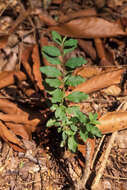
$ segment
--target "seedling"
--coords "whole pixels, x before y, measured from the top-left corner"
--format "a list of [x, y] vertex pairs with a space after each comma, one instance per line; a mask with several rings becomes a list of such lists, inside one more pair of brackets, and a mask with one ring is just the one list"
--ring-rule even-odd
[[94, 114], [90, 112], [88, 116], [83, 113], [78, 106], [70, 106], [70, 102], [78, 103], [83, 101], [87, 99], [88, 95], [82, 92], [78, 91], [73, 92], [68, 95], [66, 93], [70, 86], [74, 87], [81, 83], [82, 83], [86, 80], [82, 77], [77, 75], [77, 76], [73, 74], [74, 69], [83, 65], [86, 64], [86, 60], [81, 57], [74, 57], [70, 58], [65, 62], [66, 54], [73, 51], [77, 46], [77, 39], [68, 39], [67, 37], [63, 37], [56, 32], [52, 30], [52, 38], [56, 45], [57, 46], [44, 46], [42, 49], [42, 53], [43, 55], [51, 65], [49, 66], [44, 66], [39, 69], [46, 76], [45, 83], [46, 89], [49, 96], [49, 100], [51, 101], [51, 105], [50, 109], [55, 115], [47, 121], [47, 127], [57, 126], [57, 132], [62, 134], [61, 147], [67, 146], [72, 152], [76, 152], [78, 144], [81, 139], [85, 142], [88, 138], [101, 137], [101, 133], [95, 125], [99, 123], [97, 120], [97, 113]]

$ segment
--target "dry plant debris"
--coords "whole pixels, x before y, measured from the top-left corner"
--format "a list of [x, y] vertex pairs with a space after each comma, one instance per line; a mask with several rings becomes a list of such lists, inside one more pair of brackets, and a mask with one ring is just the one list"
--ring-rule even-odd
[[[0, 100], [0, 135], [1, 139], [0, 150], [0, 173], [1, 177], [0, 184], [0, 189], [32, 189], [49, 189], [53, 190], [66, 189], [71, 189], [80, 190], [93, 188], [98, 180], [98, 169], [100, 165], [98, 153], [91, 171], [90, 166], [96, 150], [103, 155], [110, 149], [105, 150], [110, 133], [118, 133], [114, 144], [110, 145], [111, 150], [106, 158], [102, 156], [101, 159], [110, 159], [102, 169], [101, 178], [97, 187], [101, 189], [119, 190], [127, 189], [126, 156], [126, 138], [127, 108], [126, 104], [127, 80], [126, 64], [127, 60], [127, 43], [126, 39], [127, 31], [127, 21], [126, 16], [127, 4], [127, 0], [112, 0], [108, 1], [102, 0], [98, 0], [94, 1], [90, 0], [83, 1], [79, 0], [74, 1], [70, 0], [52, 0], [49, 2], [48, 0], [20, 1], [0, 0]], [[100, 124], [98, 126], [103, 134], [107, 134], [102, 146], [99, 146], [99, 140], [94, 139], [78, 147], [78, 154], [69, 153], [65, 150], [59, 148], [60, 137], [57, 136], [55, 129], [51, 130], [45, 128], [46, 121], [51, 115], [48, 108], [47, 97], [43, 84], [43, 76], [40, 72], [40, 66], [50, 64], [41, 56], [41, 47], [47, 45], [52, 44], [50, 31], [55, 30], [62, 35], [66, 35], [77, 39], [79, 44], [78, 48], [74, 52], [69, 54], [69, 57], [78, 56], [82, 56], [88, 61], [87, 66], [83, 66], [76, 70], [76, 74], [85, 78], [87, 81], [66, 93], [79, 90], [89, 94], [89, 101], [78, 104], [84, 113], [88, 114], [89, 111], [98, 113]], [[39, 145], [37, 148], [31, 138], [35, 138]], [[92, 173], [96, 175], [93, 186]], [[118, 105], [122, 105], [120, 110], [117, 112]], [[86, 182], [82, 183], [82, 180], [85, 175]], [[88, 152], [88, 143], [92, 147]], [[86, 188], [81, 185], [86, 183]]]

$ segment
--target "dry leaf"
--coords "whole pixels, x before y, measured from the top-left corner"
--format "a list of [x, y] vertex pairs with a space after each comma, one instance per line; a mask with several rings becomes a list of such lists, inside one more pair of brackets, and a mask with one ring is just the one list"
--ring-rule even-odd
[[38, 86], [40, 90], [44, 90], [44, 88], [42, 84], [42, 78], [40, 70], [40, 59], [37, 45], [35, 45], [33, 49], [32, 55], [33, 63], [33, 72], [35, 83], [37, 86], [37, 88]]
[[97, 75], [101, 74], [102, 70], [101, 68], [92, 66], [82, 66], [84, 67], [77, 68], [74, 72], [75, 75], [79, 75], [85, 78], [90, 78], [96, 75]]
[[18, 78], [19, 81], [26, 80], [26, 76], [23, 72], [19, 71], [4, 71], [4, 72], [0, 74], [0, 89], [8, 86], [15, 83], [15, 78], [17, 80]]
[[126, 129], [127, 127], [127, 112], [109, 112], [107, 113], [99, 119], [100, 124], [97, 125], [97, 126], [100, 130], [103, 133], [101, 134], [106, 134], [110, 133], [124, 129]]
[[24, 69], [25, 67], [26, 72], [33, 83], [34, 81], [34, 80], [31, 67], [28, 61], [29, 58], [33, 49], [32, 45], [31, 47], [25, 49], [22, 53], [22, 58], [21, 58]]
[[[93, 77], [89, 79], [85, 82], [77, 86], [73, 91], [73, 92], [75, 91], [79, 91], [87, 93], [91, 93], [98, 90], [105, 88], [111, 85], [120, 83], [121, 78], [122, 74], [124, 71], [124, 69], [121, 69], [117, 70], [109, 72], [104, 73]], [[68, 94], [72, 92], [70, 92], [65, 93]]]
[[96, 10], [92, 8], [88, 8], [90, 9], [83, 9], [70, 13], [66, 14], [68, 15], [63, 14], [63, 11], [60, 17], [59, 18], [59, 23], [64, 23], [76, 18], [81, 17], [96, 16], [97, 14]]
[[5, 48], [8, 42], [8, 36], [6, 35], [4, 36], [0, 36], [0, 49], [1, 49]]
[[85, 40], [79, 39], [78, 42], [79, 46], [83, 49], [86, 54], [89, 55], [94, 61], [96, 58], [96, 51], [94, 47], [93, 48], [93, 44], [92, 41]]
[[120, 95], [121, 91], [120, 87], [116, 86], [117, 85], [113, 85], [101, 91], [108, 95], [116, 96]]
[[114, 22], [110, 22], [102, 18], [94, 17], [85, 17], [87, 18], [82, 18], [73, 20], [67, 23], [56, 26], [49, 27], [50, 32], [51, 31], [54, 30], [60, 33], [60, 34], [65, 36], [66, 35], [70, 37], [81, 38], [104, 38], [109, 37], [122, 35], [123, 36], [127, 35], [126, 32], [124, 32], [120, 23]]

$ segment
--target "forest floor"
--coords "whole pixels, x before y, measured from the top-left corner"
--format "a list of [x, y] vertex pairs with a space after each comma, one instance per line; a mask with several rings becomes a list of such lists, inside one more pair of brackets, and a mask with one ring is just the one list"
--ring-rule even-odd
[[[127, 190], [127, 73], [126, 69], [127, 65], [127, 0], [84, 0], [25, 0], [0, 0], [0, 138], [0, 190], [102, 190]], [[78, 104], [80, 108], [87, 116], [89, 112], [98, 113], [98, 118], [101, 124], [99, 128], [102, 133], [102, 138], [89, 139], [86, 143], [79, 145], [76, 153], [72, 153], [65, 148], [60, 148], [61, 136], [55, 127], [51, 128], [46, 128], [46, 122], [51, 115], [50, 109], [47, 105], [46, 93], [43, 84], [43, 76], [40, 71], [40, 66], [49, 64], [42, 56], [41, 49], [43, 46], [52, 45], [51, 31], [53, 30], [64, 36], [78, 40], [78, 47], [72, 52], [68, 54], [68, 57], [77, 56], [82, 56], [87, 62], [87, 64], [76, 70], [75, 74], [80, 75], [86, 79], [86, 82], [72, 89], [72, 91], [77, 89], [88, 94], [89, 96], [88, 100]], [[86, 181], [82, 180], [84, 175], [86, 176]], [[89, 143], [90, 150], [86, 147]], [[87, 159], [88, 154], [91, 156]]]

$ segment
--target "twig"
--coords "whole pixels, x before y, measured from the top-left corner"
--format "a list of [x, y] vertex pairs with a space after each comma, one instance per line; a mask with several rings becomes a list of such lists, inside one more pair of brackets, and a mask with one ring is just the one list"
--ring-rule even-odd
[[100, 151], [100, 148], [104, 140], [106, 135], [103, 135], [100, 141], [96, 151], [92, 160], [91, 167], [91, 171], [93, 169], [95, 161], [99, 151]]
[[90, 174], [90, 169], [91, 161], [90, 157], [91, 159], [91, 145], [89, 141], [86, 141], [86, 155], [85, 160], [86, 158], [85, 167], [84, 171], [85, 169], [85, 171], [80, 180], [76, 185], [76, 190], [80, 190], [85, 188], [85, 186]]
[[91, 189], [93, 190], [97, 190], [99, 185], [100, 180], [103, 174], [104, 170], [106, 166], [107, 161], [112, 147], [114, 143], [116, 137], [118, 133], [116, 130], [113, 134], [112, 132], [112, 135], [108, 143], [107, 148], [105, 152], [105, 154], [102, 162], [101, 165], [100, 169], [99, 169], [95, 178], [92, 185]]

